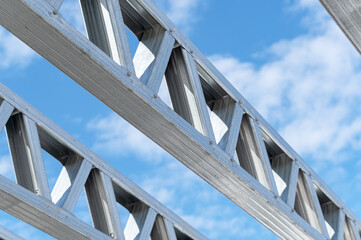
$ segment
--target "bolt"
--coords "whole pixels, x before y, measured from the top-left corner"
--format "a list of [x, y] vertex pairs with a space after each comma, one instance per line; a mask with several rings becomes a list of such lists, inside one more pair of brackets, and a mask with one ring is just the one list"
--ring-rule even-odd
[[110, 237], [113, 238], [115, 238], [115, 234], [114, 233], [110, 233]]
[[174, 31], [171, 29], [168, 31], [171, 33]]
[[195, 52], [192, 50], [190, 50], [190, 53], [193, 54]]
[[240, 99], [238, 102], [239, 105], [242, 105], [243, 103], [242, 99], [241, 101]]
[[294, 213], [295, 211], [295, 209], [291, 209], [291, 212]]
[[235, 162], [235, 161], [232, 157], [230, 160], [231, 162]]
[[259, 119], [258, 121], [258, 118], [255, 118], [255, 120], [258, 124]]
[[158, 98], [158, 96], [159, 95], [155, 94], [154, 93], [153, 98], [157, 99], [155, 98]]
[[276, 195], [274, 195], [274, 198], [277, 199], [279, 197]]
[[130, 77], [131, 76], [131, 72], [127, 72], [127, 76]]
[[37, 196], [39, 194], [39, 190], [37, 189], [36, 188], [34, 192]]
[[212, 140], [209, 142], [211, 146], [212, 144], [213, 146], [214, 142]]
[[58, 10], [53, 10], [53, 14], [56, 15], [58, 14]]

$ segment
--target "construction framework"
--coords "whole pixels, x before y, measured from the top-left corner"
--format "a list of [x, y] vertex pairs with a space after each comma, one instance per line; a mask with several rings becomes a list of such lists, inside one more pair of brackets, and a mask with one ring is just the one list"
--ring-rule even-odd
[[[286, 239], [343, 239], [360, 240], [361, 221], [224, 77], [209, 61], [150, 0], [80, 0], [88, 38], [81, 34], [61, 16], [62, 0], [0, 0], [0, 24], [28, 45], [172, 155], [281, 238]], [[0, 208], [16, 217], [29, 223], [55, 237], [65, 239], [146, 239], [151, 235], [152, 239], [203, 239], [205, 238], [99, 158], [1, 84], [0, 128], [5, 125], [18, 185], [0, 176]], [[55, 157], [64, 165], [64, 170], [51, 194], [47, 185], [41, 160], [40, 148], [44, 149]], [[83, 186], [85, 186], [95, 228], [91, 228], [73, 216], [71, 212]], [[133, 213], [127, 228], [123, 231], [115, 209], [116, 201]], [[126, 26], [136, 35], [140, 43], [134, 58], [130, 55], [129, 44], [126, 35]], [[169, 107], [157, 95], [164, 76], [168, 87], [173, 109]], [[343, 6], [331, 1], [323, 1], [332, 14], [332, 5]], [[8, 232], [0, 230], [0, 236]], [[345, 11], [351, 11], [355, 4]], [[31, 155], [24, 149], [31, 149]], [[105, 199], [106, 205], [100, 204]]]

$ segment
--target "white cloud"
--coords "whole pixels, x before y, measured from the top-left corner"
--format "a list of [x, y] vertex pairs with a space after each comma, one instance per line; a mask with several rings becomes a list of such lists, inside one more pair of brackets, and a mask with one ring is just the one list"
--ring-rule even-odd
[[309, 13], [304, 19], [303, 24], [309, 29], [308, 33], [289, 40], [282, 40], [274, 44], [264, 53], [256, 54], [265, 57], [264, 64], [258, 66], [254, 64], [242, 62], [235, 57], [218, 55], [212, 56], [211, 60], [232, 83], [260, 112], [280, 133], [293, 148], [301, 154], [305, 159], [344, 201], [359, 215], [361, 208], [361, 204], [354, 198], [361, 193], [359, 169], [357, 162], [361, 153], [361, 104], [361, 59], [359, 54], [317, 1], [299, 0], [292, 11], [302, 9]]
[[175, 0], [155, 0], [154, 2], [159, 6], [176, 25], [186, 32], [191, 30], [191, 25], [198, 20], [196, 12], [198, 11], [200, 7], [205, 5], [204, 4], [208, 1], [204, 0], [181, 0], [183, 1]]
[[124, 120], [114, 113], [112, 113], [105, 117], [99, 117], [92, 120], [87, 124], [87, 128], [95, 132], [97, 139], [94, 145], [94, 149], [113, 155], [121, 155], [134, 154], [150, 162], [159, 163], [165, 155], [165, 151]]
[[78, 0], [65, 0], [62, 6], [61, 7], [60, 12], [65, 19], [71, 24], [79, 31], [85, 35], [85, 33], [86, 33], [82, 14], [79, 2]]
[[[35, 60], [40, 56], [37, 53], [16, 37], [3, 28], [1, 26], [0, 31], [0, 58], [1, 60], [0, 65], [0, 69], [7, 69], [14, 68], [16, 69], [20, 68], [24, 68], [28, 66]], [[66, 0], [61, 8], [61, 12], [66, 19], [76, 28], [85, 35], [85, 31], [81, 12], [80, 7], [78, 1], [70, 0]]]
[[348, 156], [344, 154], [344, 150], [352, 146], [354, 150], [361, 150], [357, 144], [360, 140], [361, 118], [356, 113], [361, 111], [359, 103], [361, 99], [361, 85], [359, 81], [361, 74], [361, 61], [358, 54], [338, 28], [331, 20], [322, 24], [326, 27], [317, 34], [313, 32], [290, 40], [283, 40], [271, 46], [266, 53], [270, 60], [258, 67], [253, 64], [241, 62], [237, 59], [232, 57], [219, 55], [210, 57], [213, 62], [248, 100], [274, 125], [291, 145], [302, 154], [311, 155], [316, 159], [337, 161], [346, 160]]
[[0, 28], [0, 69], [18, 68], [22, 68], [26, 67], [34, 60], [37, 55], [34, 51], [16, 37], [8, 32], [4, 28]]

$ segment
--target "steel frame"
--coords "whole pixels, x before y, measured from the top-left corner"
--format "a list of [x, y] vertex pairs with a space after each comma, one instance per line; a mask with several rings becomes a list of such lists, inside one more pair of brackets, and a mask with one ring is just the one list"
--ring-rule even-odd
[[[279, 135], [209, 61], [150, 0], [80, 0], [88, 34], [90, 41], [71, 26], [61, 15], [61, 0], [0, 0], [0, 24], [22, 40], [92, 94], [146, 135], [281, 238], [286, 239], [343, 239], [360, 239], [361, 221], [333, 192], [305, 162]], [[174, 109], [170, 109], [157, 95], [164, 73]], [[133, 60], [131, 57], [125, 31], [126, 26], [136, 35], [141, 42]], [[113, 228], [98, 223], [99, 229], [109, 229]], [[97, 204], [97, 196], [89, 198]], [[99, 176], [93, 181], [105, 181]], [[210, 117], [207, 108], [212, 112]]]
[[[58, 239], [146, 239], [150, 236], [154, 239], [166, 240], [185, 239], [208, 239], [193, 228], [147, 193], [70, 135], [9, 89], [0, 83], [0, 103], [1, 129], [5, 127], [11, 152], [17, 184], [0, 175], [0, 208], [6, 212]], [[62, 164], [63, 168], [51, 193], [49, 188], [41, 149], [46, 151]], [[83, 222], [72, 214], [80, 196], [81, 191], [85, 188], [94, 228]], [[130, 217], [124, 230], [122, 226], [118, 212], [117, 204], [121, 205], [130, 212]], [[17, 239], [14, 234], [0, 227], [0, 239], [10, 240]], [[17, 155], [22, 154], [23, 144], [28, 149], [27, 154], [17, 157]]]

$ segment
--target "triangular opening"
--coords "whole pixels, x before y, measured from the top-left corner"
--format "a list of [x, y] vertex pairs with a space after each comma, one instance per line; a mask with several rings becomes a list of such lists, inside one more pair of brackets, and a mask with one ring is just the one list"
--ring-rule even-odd
[[174, 110], [169, 93], [169, 91], [168, 86], [165, 77], [165, 75], [162, 79], [162, 84], [161, 82], [160, 88], [158, 94], [158, 95], [162, 101], [166, 104], [167, 104], [170, 109]]
[[167, 232], [165, 224], [162, 216], [158, 215], [157, 216], [151, 232], [150, 239], [155, 240], [165, 240], [170, 239], [167, 234]]
[[74, 206], [79, 195], [87, 179], [93, 165], [78, 155], [70, 155], [64, 163], [64, 165], [54, 187], [52, 188], [51, 195], [52, 200], [55, 204], [68, 210], [73, 211]]
[[262, 137], [266, 147], [267, 152], [271, 165], [273, 174], [278, 192], [279, 195], [284, 202], [286, 202], [289, 194], [289, 187], [291, 175], [292, 167], [292, 160], [282, 149], [269, 135], [262, 131]]
[[14, 169], [10, 153], [8, 145], [6, 133], [5, 129], [3, 129], [0, 134], [0, 175], [2, 175], [10, 180], [14, 182], [16, 182], [15, 174], [14, 173]]
[[267, 174], [267, 170], [265, 166], [269, 160], [267, 159], [264, 160], [262, 154], [260, 147], [261, 147], [259, 141], [255, 135], [256, 135], [253, 123], [250, 121], [254, 121], [247, 115], [245, 113], [242, 119], [241, 127], [238, 140], [236, 149], [237, 157], [241, 167], [243, 168], [263, 185], [267, 188], [271, 190], [269, 180]]
[[325, 221], [326, 228], [330, 239], [334, 239], [334, 237], [338, 236], [338, 229], [342, 229], [338, 227], [339, 221], [340, 208], [336, 206], [326, 194], [317, 185], [313, 184], [314, 187], [316, 191], [318, 200], [320, 204]]
[[[166, 30], [154, 20], [154, 18], [145, 11], [141, 13], [138, 11], [143, 7], [134, 2], [131, 4], [126, 1], [119, 1], [128, 39], [130, 50], [133, 57], [133, 63], [135, 68], [136, 76], [141, 79], [143, 75], [149, 74], [150, 69], [159, 49], [159, 47], [162, 41], [162, 35]], [[144, 75], [144, 80], [146, 77]]]
[[175, 229], [177, 240], [191, 240], [193, 239], [181, 231], [177, 228], [175, 228]]
[[63, 167], [63, 165], [55, 158], [46, 151], [42, 149], [42, 154], [44, 162], [45, 167], [47, 174], [50, 192], [53, 189], [58, 178]]
[[[157, 25], [153, 27], [144, 31], [142, 35], [139, 39], [139, 44], [136, 51], [134, 55], [133, 62], [135, 70], [136, 75], [140, 80], [142, 82], [147, 85], [152, 83], [149, 83], [150, 79], [154, 73], [160, 69], [160, 73], [156, 73], [158, 78], [163, 75], [168, 62], [168, 58], [173, 48], [175, 43], [173, 38], [169, 34], [161, 25]], [[157, 62], [156, 60], [161, 60]], [[158, 86], [156, 89], [160, 88]]]
[[213, 138], [213, 132], [207, 107], [204, 96], [195, 61], [191, 55], [186, 50], [181, 47], [178, 47], [173, 49], [165, 74], [170, 97], [174, 111], [203, 135]]
[[[118, 211], [126, 238], [129, 238], [129, 236], [136, 236], [137, 227], [136, 224], [134, 226], [134, 217], [130, 215], [133, 210], [134, 206], [140, 203], [140, 200], [138, 199], [132, 194], [113, 182], [113, 187], [118, 209]], [[128, 223], [130, 227], [131, 225], [130, 229], [127, 229], [127, 227]]]
[[117, 205], [119, 216], [120, 217], [123, 229], [124, 230], [129, 219], [130, 213], [128, 209], [122, 205], [117, 202]]
[[139, 236], [145, 237], [150, 240], [150, 233], [149, 236], [144, 235], [149, 232], [148, 231], [149, 229], [151, 233], [150, 226], [153, 230], [154, 224], [153, 219], [149, 219], [149, 215], [151, 210], [149, 206], [142, 202], [137, 202], [130, 207], [130, 213], [124, 232], [126, 239], [137, 239], [141, 237]]
[[71, 25], [81, 33], [86, 36], [86, 31], [83, 18], [82, 15], [82, 11], [79, 2], [79, 0], [64, 0], [64, 1], [59, 11], [64, 19], [68, 21]]
[[221, 148], [225, 149], [227, 144], [233, 117], [235, 105], [237, 104], [223, 89], [214, 79], [214, 78], [207, 73], [202, 67], [197, 64], [197, 68], [205, 100], [209, 110], [211, 121], [212, 126], [214, 133], [216, 142]]
[[320, 203], [315, 203], [313, 199], [311, 190], [309, 186], [308, 180], [306, 174], [301, 170], [299, 170], [297, 186], [295, 201], [295, 206], [294, 208], [297, 213], [313, 227], [319, 231], [320, 232], [322, 232], [319, 220], [318, 219], [317, 213], [316, 206], [315, 204], [319, 204]]
[[235, 103], [235, 101], [234, 101], [228, 97], [227, 98], [216, 101], [218, 102], [208, 103], [207, 101], [207, 105], [209, 109], [211, 122], [215, 137], [216, 143], [224, 150], [228, 140], [227, 138], [229, 134], [231, 120], [233, 115], [232, 112], [228, 111], [228, 106], [236, 104]]
[[344, 233], [344, 240], [356, 240], [360, 239], [355, 235], [358, 234], [361, 236], [359, 229], [355, 229], [355, 228], [351, 220], [347, 217], [345, 218]]
[[128, 39], [130, 51], [131, 52], [131, 56], [134, 58], [135, 55], [138, 47], [140, 43], [140, 41], [136, 35], [129, 29], [127, 25], [125, 25], [127, 39]]
[[87, 224], [91, 226], [93, 226], [92, 220], [90, 212], [86, 194], [85, 191], [85, 189], [83, 188], [79, 198], [73, 212], [74, 215], [81, 220]]
[[279, 196], [281, 196], [281, 199], [286, 202], [287, 200], [289, 188], [289, 184], [291, 171], [292, 167], [292, 159], [290, 158], [285, 154], [281, 154], [271, 158], [270, 159], [272, 170], [272, 171], [276, 184]]
[[54, 137], [41, 127], [38, 126], [39, 138], [42, 150], [44, 160], [44, 164], [47, 172], [50, 190], [53, 190], [57, 180], [62, 170], [68, 159], [72, 157], [77, 155], [75, 152], [66, 146], [57, 139], [55, 135]]

